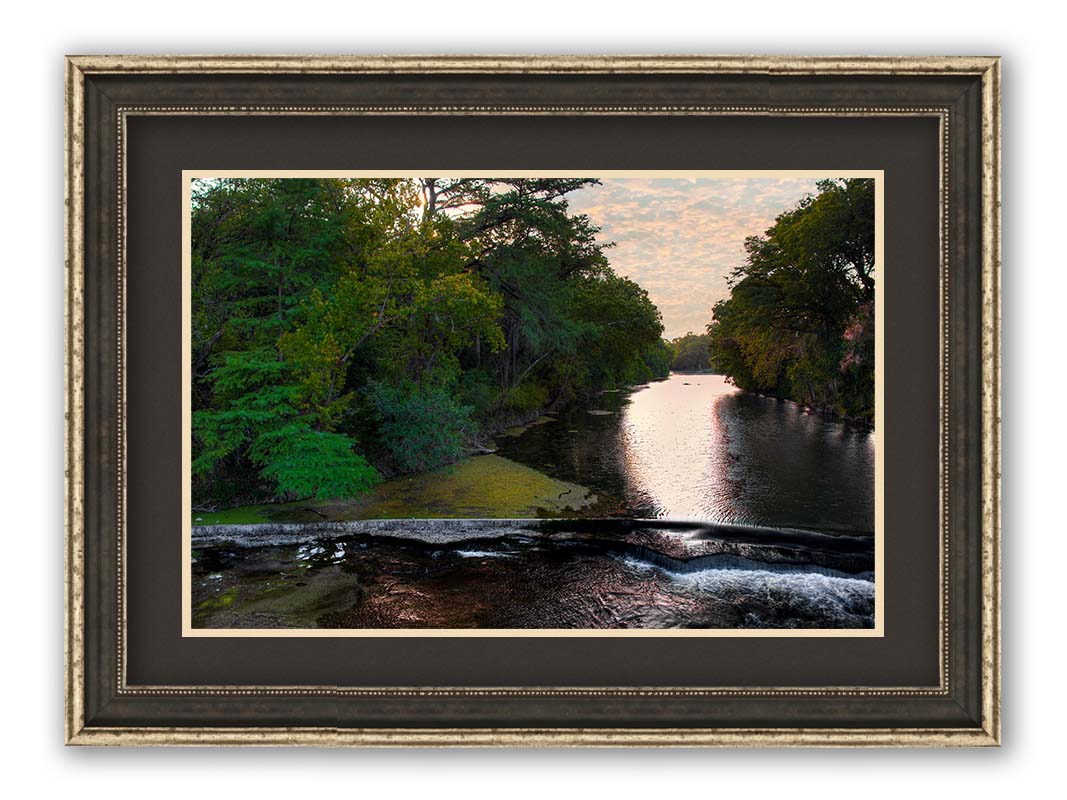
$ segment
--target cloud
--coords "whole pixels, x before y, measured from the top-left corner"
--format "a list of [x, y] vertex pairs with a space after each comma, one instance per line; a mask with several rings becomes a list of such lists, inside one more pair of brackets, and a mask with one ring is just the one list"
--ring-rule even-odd
[[727, 276], [744, 261], [744, 239], [766, 232], [777, 215], [795, 206], [805, 195], [817, 193], [815, 178], [643, 178], [605, 178], [599, 186], [585, 187], [567, 196], [572, 212], [586, 215], [601, 228], [600, 241], [616, 243], [606, 252], [615, 271], [642, 285], [662, 312], [666, 338], [674, 338], [690, 331], [701, 332], [710, 320], [713, 303], [728, 296]]

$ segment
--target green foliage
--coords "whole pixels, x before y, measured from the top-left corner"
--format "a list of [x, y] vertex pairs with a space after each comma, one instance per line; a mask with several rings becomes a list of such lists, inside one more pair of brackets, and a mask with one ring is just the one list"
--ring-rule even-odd
[[646, 350], [642, 353], [641, 357], [648, 370], [651, 380], [662, 380], [668, 378], [673, 364], [674, 352], [672, 344], [663, 339], [658, 339], [657, 341], [649, 345]]
[[545, 407], [549, 399], [549, 389], [535, 380], [528, 380], [515, 387], [509, 392], [504, 400], [505, 407], [512, 410], [527, 413], [535, 411]]
[[585, 216], [568, 213], [566, 194], [596, 181], [584, 179], [230, 179], [197, 181], [194, 185], [192, 231], [194, 504], [217, 506], [220, 499], [254, 502], [292, 498], [357, 495], [375, 484], [380, 473], [423, 471], [458, 459], [478, 434], [512, 411], [531, 413], [607, 387], [666, 376], [670, 358], [657, 311], [642, 288], [611, 271], [596, 229]]
[[684, 372], [697, 372], [711, 369], [710, 354], [710, 337], [706, 335], [700, 335], [689, 332], [685, 335], [672, 340], [670, 344], [672, 352], [671, 369]]
[[472, 368], [462, 373], [458, 388], [458, 397], [460, 404], [472, 408], [472, 417], [483, 417], [492, 409], [497, 400], [499, 391], [493, 376], [485, 369]]
[[225, 355], [222, 363], [210, 376], [220, 407], [194, 412], [194, 433], [198, 451], [192, 467], [194, 478], [211, 479], [222, 468], [232, 464], [236, 456], [244, 456], [257, 468], [259, 477], [271, 483], [273, 496], [285, 498], [352, 496], [364, 491], [378, 481], [378, 473], [364, 459], [353, 451], [354, 442], [348, 436], [313, 430], [306, 419], [299, 417], [294, 403], [299, 387], [286, 382], [288, 367], [269, 352], [259, 350]]
[[805, 199], [794, 209], [782, 214], [765, 234], [746, 241], [747, 260], [731, 277], [731, 296], [715, 306], [708, 333], [712, 363], [741, 388], [788, 397], [809, 406], [872, 422], [874, 413], [874, 182], [868, 178], [819, 182], [819, 195]]
[[653, 373], [649, 367], [641, 356], [635, 356], [630, 361], [623, 369], [620, 374], [620, 383], [627, 385], [637, 385], [647, 383], [653, 379]]
[[401, 472], [421, 472], [456, 460], [461, 454], [465, 441], [474, 433], [469, 407], [461, 405], [446, 386], [421, 385], [410, 383], [397, 386], [376, 382], [368, 387], [378, 422], [380, 438], [387, 444], [391, 461]]
[[660, 313], [643, 288], [629, 279], [605, 271], [579, 280], [575, 288], [574, 313], [581, 327], [581, 358], [584, 363], [584, 372], [593, 387], [609, 387], [621, 384], [643, 383], [651, 379], [653, 373], [642, 357], [660, 342], [663, 329]]
[[297, 388], [286, 382], [286, 367], [271, 352], [263, 350], [222, 354], [219, 366], [206, 377], [205, 382], [212, 389], [215, 402], [210, 406], [193, 410], [194, 457], [191, 469], [194, 477], [211, 481], [220, 469], [239, 465], [245, 449], [252, 444], [261, 433], [279, 427], [296, 414], [293, 404]]
[[258, 436], [249, 451], [250, 459], [262, 468], [261, 476], [274, 481], [277, 495], [296, 499], [312, 497], [320, 498], [349, 497], [363, 493], [381, 480], [379, 472], [354, 450], [355, 441], [342, 434], [313, 430], [305, 421], [295, 420]]

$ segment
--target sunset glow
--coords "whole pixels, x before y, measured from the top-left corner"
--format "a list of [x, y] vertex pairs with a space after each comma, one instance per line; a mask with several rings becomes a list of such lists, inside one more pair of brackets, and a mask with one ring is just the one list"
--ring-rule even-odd
[[601, 185], [583, 188], [567, 196], [572, 212], [586, 214], [602, 229], [601, 240], [616, 243], [606, 252], [615, 271], [646, 287], [653, 302], [662, 312], [666, 338], [673, 339], [689, 331], [701, 333], [711, 318], [712, 305], [729, 294], [726, 278], [744, 259], [744, 238], [762, 233], [773, 224], [776, 216], [792, 207], [807, 194], [816, 194], [816, 178], [655, 178], [637, 178], [604, 178]]

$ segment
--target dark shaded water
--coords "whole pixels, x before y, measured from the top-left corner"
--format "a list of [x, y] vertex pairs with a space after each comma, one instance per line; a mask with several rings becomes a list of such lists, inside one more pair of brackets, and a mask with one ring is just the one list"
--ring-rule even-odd
[[562, 479], [588, 486], [602, 497], [601, 512], [640, 518], [696, 518], [730, 523], [852, 532], [874, 532], [874, 435], [870, 430], [808, 412], [794, 403], [737, 392], [722, 376], [673, 374], [669, 379], [632, 390], [602, 393], [594, 404], [568, 410], [551, 423], [533, 426], [519, 437], [502, 436], [497, 439], [498, 454]]
[[238, 628], [576, 628], [869, 628], [873, 618], [874, 592], [870, 580], [789, 569], [734, 567], [675, 571], [651, 563], [644, 554], [632, 555], [588, 542], [557, 542], [513, 535], [502, 540], [471, 542], [441, 547], [367, 537], [249, 550], [212, 549], [199, 552], [194, 566], [193, 603], [195, 626]]

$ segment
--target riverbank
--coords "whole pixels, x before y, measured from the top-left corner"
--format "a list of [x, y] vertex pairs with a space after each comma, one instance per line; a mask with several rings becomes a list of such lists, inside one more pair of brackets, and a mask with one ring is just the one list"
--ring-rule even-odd
[[457, 519], [548, 518], [696, 519], [777, 528], [797, 528], [844, 534], [874, 531], [873, 475], [874, 437], [855, 426], [808, 412], [793, 402], [740, 392], [717, 374], [674, 374], [666, 381], [608, 391], [555, 412], [535, 414], [495, 435], [484, 451], [432, 472], [391, 478], [358, 498], [306, 501], [194, 513], [194, 525], [298, 523], [368, 519], [452, 518]]
[[[815, 414], [832, 421], [851, 425], [870, 432], [875, 430], [874, 422], [861, 418], [839, 414], [833, 407], [822, 407], [810, 406], [791, 398], [778, 396], [770, 393], [740, 390], [744, 394], [767, 399], [790, 403], [806, 413]], [[728, 375], [723, 377], [728, 379]]]
[[589, 489], [576, 483], [556, 479], [536, 470], [494, 454], [469, 456], [454, 464], [430, 472], [398, 477], [380, 484], [362, 497], [342, 500], [308, 500], [289, 503], [241, 507], [212, 513], [204, 512], [193, 513], [193, 526], [232, 525], [274, 523], [308, 523], [351, 520], [433, 518], [485, 519], [560, 516], [578, 513], [595, 503], [598, 498]]

